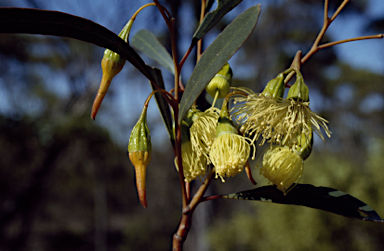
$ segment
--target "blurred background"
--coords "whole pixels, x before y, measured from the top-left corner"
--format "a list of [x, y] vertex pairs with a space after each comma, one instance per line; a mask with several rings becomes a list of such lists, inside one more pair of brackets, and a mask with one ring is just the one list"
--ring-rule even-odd
[[[147, 186], [148, 208], [144, 210], [138, 202], [134, 180], [134, 170], [126, 155], [126, 148], [131, 130], [138, 118], [145, 100], [151, 91], [148, 81], [133, 67], [127, 63], [123, 70], [114, 80], [94, 122], [90, 118], [90, 111], [101, 77], [100, 62], [104, 49], [76, 40], [50, 36], [0, 33], [0, 250], [85, 250], [169, 250], [181, 213], [181, 202], [178, 179], [173, 164], [173, 152], [165, 129], [154, 101], [149, 102], [148, 122], [153, 144], [152, 162], [148, 168]], [[332, 138], [323, 142], [317, 136], [311, 157], [306, 161], [304, 175], [300, 182], [331, 187], [348, 193], [367, 203], [384, 218], [384, 40], [369, 40], [340, 45], [320, 51], [301, 68], [310, 92], [311, 108], [329, 121]], [[221, 200], [203, 203], [196, 210], [191, 231], [185, 244], [185, 250], [384, 250], [384, 225], [347, 218], [310, 208], [245, 201]], [[293, 0], [245, 1], [225, 16], [215, 28], [206, 35], [203, 45], [208, 46], [223, 28], [244, 10], [255, 4], [262, 3], [262, 9], [258, 24], [251, 37], [230, 61], [234, 74], [234, 86], [246, 86], [257, 92], [261, 91], [267, 82], [289, 66], [297, 50], [308, 51], [323, 23], [323, 1]], [[149, 1], [97, 0], [68, 1], [18, 0], [0, 0], [0, 7], [26, 7], [62, 11], [94, 21], [118, 33], [136, 10]], [[331, 41], [384, 32], [384, 3], [380, 0], [353, 0], [330, 27], [323, 42]], [[178, 21], [179, 57], [183, 55], [197, 26], [196, 18], [200, 10], [199, 1], [160, 0]], [[131, 36], [141, 29], [147, 29], [156, 34], [162, 43], [169, 49], [169, 38], [165, 24], [155, 7], [149, 7], [140, 13], [133, 26]], [[218, 180], [213, 182], [206, 194], [230, 193], [254, 188], [243, 173], [222, 183]], [[191, 55], [181, 72], [185, 84], [193, 69], [195, 58]], [[173, 87], [172, 75], [161, 68], [168, 91]], [[254, 168], [253, 173], [259, 186], [269, 184]], [[331, 14], [342, 1], [338, 0], [330, 3]], [[160, 67], [146, 56], [142, 55], [147, 64]], [[199, 184], [197, 180], [191, 187], [195, 190]]]

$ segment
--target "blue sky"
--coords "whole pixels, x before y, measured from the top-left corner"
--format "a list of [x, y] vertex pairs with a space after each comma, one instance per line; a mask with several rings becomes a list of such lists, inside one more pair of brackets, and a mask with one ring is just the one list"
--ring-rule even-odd
[[[347, 62], [356, 67], [369, 69], [377, 73], [384, 74], [384, 39], [375, 39], [371, 40], [359, 41], [338, 45], [335, 47], [339, 57], [346, 62]], [[339, 16], [331, 25], [327, 33], [332, 36], [333, 40], [340, 40], [369, 34], [365, 33], [364, 29], [367, 24], [367, 19], [360, 16], [355, 15], [351, 16]], [[384, 18], [384, 0], [371, 0], [367, 2], [369, 6], [365, 15], [371, 18]]]

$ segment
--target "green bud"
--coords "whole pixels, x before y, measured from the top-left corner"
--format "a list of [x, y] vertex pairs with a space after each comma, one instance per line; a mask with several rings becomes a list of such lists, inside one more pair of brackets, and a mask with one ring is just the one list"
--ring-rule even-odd
[[[104, 50], [104, 55], [102, 59], [101, 64], [103, 74], [99, 89], [93, 103], [91, 114], [91, 118], [94, 120], [101, 104], [105, 96], [114, 77], [123, 69], [126, 59], [122, 57], [118, 54], [114, 52], [109, 49]], [[129, 20], [128, 22], [122, 30], [118, 36], [128, 43], [128, 38], [129, 32], [133, 23], [133, 20]]]
[[285, 87], [284, 78], [284, 74], [282, 73], [280, 73], [277, 77], [269, 81], [262, 93], [265, 95], [273, 97], [274, 99], [278, 99], [283, 98]]
[[[104, 54], [103, 58], [109, 60], [110, 60], [118, 64], [124, 65], [126, 60], [126, 59], [122, 57], [118, 54], [117, 53], [110, 50], [111, 49], [106, 49], [104, 52]], [[119, 37], [123, 39], [126, 43], [128, 43], [128, 39], [129, 33], [133, 23], [133, 21], [131, 18], [124, 27], [119, 34]]]
[[140, 202], [145, 209], [147, 207], [146, 192], [146, 169], [151, 159], [151, 155], [152, 147], [151, 143], [149, 130], [146, 121], [146, 117], [147, 107], [145, 106], [143, 110], [137, 123], [133, 129], [131, 133], [128, 146], [129, 158], [135, 169], [136, 184], [138, 195]]
[[[313, 143], [313, 133], [312, 129], [310, 129], [310, 133], [306, 134], [305, 133], [303, 133], [300, 135], [298, 135], [297, 139], [299, 143], [296, 150], [302, 158], [304, 160], [306, 160], [309, 156], [311, 154]], [[306, 135], [307, 135], [309, 136], [307, 137]]]
[[205, 88], [208, 94], [210, 94], [214, 99], [215, 97], [217, 92], [219, 92], [217, 98], [222, 98], [226, 97], [229, 93], [232, 79], [232, 71], [230, 66], [227, 62], [222, 68], [214, 77]]
[[296, 74], [296, 79], [295, 84], [290, 87], [287, 97], [287, 99], [291, 99], [300, 100], [306, 102], [310, 101], [309, 100], [309, 91], [307, 86], [304, 82], [304, 80], [301, 74]]
[[141, 151], [151, 152], [152, 151], [152, 147], [151, 143], [150, 134], [147, 124], [146, 119], [147, 107], [145, 106], [136, 125], [134, 127], [132, 131], [130, 136], [128, 148], [128, 152], [132, 152]]

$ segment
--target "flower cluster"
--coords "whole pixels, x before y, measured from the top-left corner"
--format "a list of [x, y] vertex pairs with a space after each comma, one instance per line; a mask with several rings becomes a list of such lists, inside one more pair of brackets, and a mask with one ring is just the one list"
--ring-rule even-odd
[[[255, 143], [259, 140], [261, 146], [266, 143], [271, 144], [263, 154], [262, 167], [259, 172], [285, 194], [299, 181], [303, 173], [304, 160], [311, 154], [313, 142], [313, 131], [324, 140], [321, 130], [322, 127], [328, 137], [332, 134], [328, 129], [326, 120], [309, 109], [309, 92], [301, 74], [298, 70], [290, 69], [280, 74], [269, 82], [262, 93], [255, 93], [247, 88], [238, 88], [232, 93], [228, 95], [228, 85], [225, 81], [229, 82], [232, 75], [229, 65], [225, 65], [207, 87], [208, 93], [214, 97], [214, 103], [218, 97], [226, 96], [220, 110], [213, 106], [205, 111], [200, 111], [194, 107], [190, 109], [181, 124], [181, 161], [175, 158], [175, 166], [179, 171], [179, 164], [183, 165], [183, 173], [186, 183], [206, 175], [208, 166], [213, 165], [215, 176], [225, 183], [225, 177], [231, 177], [243, 171], [246, 165], [249, 174], [249, 165], [248, 160], [253, 146], [253, 159], [256, 152]], [[131, 135], [129, 152], [131, 157], [137, 150], [150, 152], [150, 147], [134, 148], [136, 142], [148, 143], [148, 138], [141, 139], [138, 133]], [[285, 74], [296, 71], [296, 81], [290, 88], [285, 99], [283, 97], [285, 89]], [[137, 168], [137, 174], [142, 174], [139, 179], [143, 196], [143, 205], [145, 205], [145, 171], [141, 172], [141, 168]], [[149, 132], [145, 127], [145, 111], [139, 124], [145, 129], [140, 135], [149, 136]], [[231, 115], [228, 109], [229, 96], [233, 98], [235, 106], [231, 109]], [[149, 160], [144, 163], [136, 166], [147, 167]], [[234, 121], [241, 125], [240, 132], [234, 122]], [[252, 182], [253, 177], [248, 176]]]
[[[216, 174], [215, 178], [220, 178], [222, 182], [225, 182], [225, 177], [231, 177], [243, 171], [246, 164], [250, 153], [251, 143], [249, 139], [240, 135], [237, 128], [231, 120], [229, 114], [227, 106], [228, 99], [224, 100], [221, 111], [213, 106], [217, 98], [224, 98], [229, 92], [229, 88], [232, 76], [232, 71], [229, 64], [225, 64], [207, 86], [206, 90], [214, 99], [212, 107], [203, 112], [195, 108], [189, 110], [182, 123], [182, 145], [181, 143], [183, 171], [185, 181], [189, 182], [206, 174], [208, 165], [212, 164]], [[175, 161], [177, 169], [177, 161]]]
[[[204, 112], [201, 112], [196, 109], [191, 109], [182, 125], [182, 155], [183, 171], [185, 179], [188, 182], [205, 175], [207, 171], [207, 167], [210, 163], [214, 166], [216, 174], [216, 178], [220, 178], [222, 182], [225, 182], [224, 177], [231, 177], [243, 171], [245, 163], [248, 161], [248, 157], [250, 153], [250, 144], [248, 139], [238, 134], [237, 128], [229, 118], [227, 109], [222, 110], [220, 117], [218, 108], [210, 108]], [[192, 121], [192, 125], [188, 126], [188, 121]]]
[[[321, 132], [321, 127], [329, 138], [331, 134], [327, 125], [328, 121], [310, 110], [309, 105], [309, 101], [308, 88], [305, 84], [302, 76], [300, 72], [296, 70], [296, 81], [290, 88], [286, 99], [283, 98], [284, 90], [285, 86], [283, 73], [279, 74], [276, 78], [270, 81], [263, 92], [256, 94], [252, 90], [245, 88], [239, 88], [235, 90], [239, 93], [243, 93], [245, 95], [234, 97], [235, 106], [232, 110], [232, 116], [238, 123], [242, 125], [241, 131], [251, 137], [253, 143], [260, 139], [260, 146], [267, 142], [271, 145], [264, 154], [260, 173], [286, 194], [292, 188], [294, 183], [298, 182], [302, 175], [303, 171], [303, 161], [308, 157], [311, 152], [313, 141], [313, 130], [322, 140], [325, 140]], [[284, 73], [288, 73], [295, 70], [289, 69]]]

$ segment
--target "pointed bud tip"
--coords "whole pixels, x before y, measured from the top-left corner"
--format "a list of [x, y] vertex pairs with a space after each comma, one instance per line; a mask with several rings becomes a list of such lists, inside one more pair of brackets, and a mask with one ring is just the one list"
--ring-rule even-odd
[[[145, 209], [147, 207], [146, 192], [146, 166], [144, 165], [138, 164], [140, 165], [135, 165], [135, 166], [136, 185], [138, 197], [140, 202]], [[133, 155], [129, 155], [129, 156], [133, 157], [131, 156]], [[132, 162], [132, 158], [129, 159], [131, 159]]]
[[93, 109], [91, 112], [90, 118], [91, 117], [92, 120], [96, 120], [95, 119], [97, 112], [96, 110], [96, 113]]
[[147, 208], [147, 202], [145, 198], [143, 199], [140, 198], [140, 202], [143, 207], [143, 208]]

